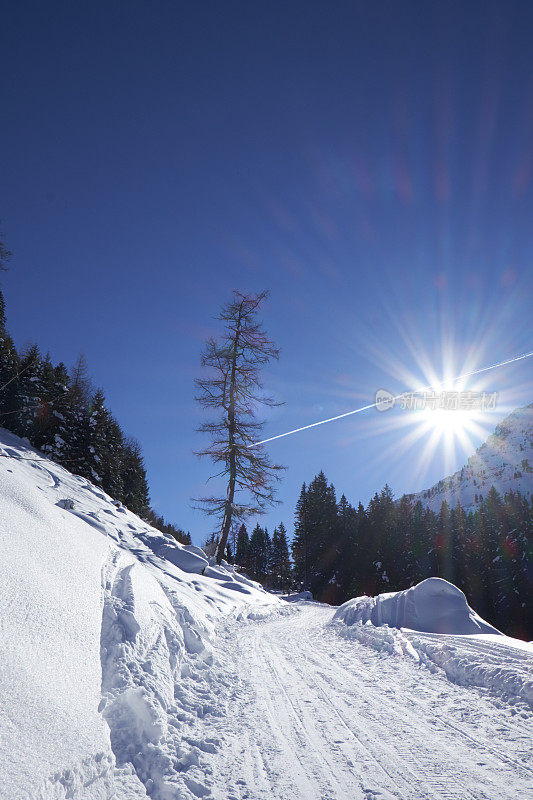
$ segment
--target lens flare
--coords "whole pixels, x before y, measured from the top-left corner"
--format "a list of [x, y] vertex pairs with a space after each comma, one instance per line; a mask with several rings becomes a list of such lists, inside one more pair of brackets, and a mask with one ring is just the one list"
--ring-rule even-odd
[[[435, 382], [427, 386], [415, 390], [417, 394], [443, 388], [450, 388], [455, 384], [463, 382], [468, 378], [474, 376], [526, 359], [533, 356], [533, 351], [532, 351], [491, 365], [468, 371], [452, 378], [449, 377], [441, 381]], [[378, 406], [378, 401], [377, 401], [353, 410], [282, 433], [257, 442], [251, 443], [248, 447], [254, 447], [310, 429], [331, 422], [354, 415]], [[460, 425], [460, 417], [456, 422], [451, 419], [442, 417], [441, 420], [447, 419], [447, 426]], [[392, 400], [398, 400], [402, 398], [404, 393], [392, 396]], [[457, 414], [462, 412], [453, 411], [445, 412], [451, 414]]]

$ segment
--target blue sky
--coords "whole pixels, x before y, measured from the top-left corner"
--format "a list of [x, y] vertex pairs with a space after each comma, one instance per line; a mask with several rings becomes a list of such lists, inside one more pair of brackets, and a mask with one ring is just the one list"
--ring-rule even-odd
[[[3, 10], [0, 55], [1, 92], [0, 211], [6, 243], [16, 254], [3, 281], [9, 326], [19, 347], [32, 340], [69, 365], [83, 350], [96, 384], [101, 385], [121, 425], [143, 445], [155, 508], [203, 541], [212, 523], [190, 507], [190, 497], [202, 493], [211, 466], [192, 455], [203, 443], [193, 430], [202, 418], [192, 399], [203, 339], [217, 329], [214, 317], [233, 291], [272, 291], [263, 315], [268, 330], [282, 349], [281, 360], [265, 372], [265, 386], [286, 404], [269, 414], [265, 437], [372, 402], [379, 387], [397, 392], [532, 350], [533, 64], [530, 42], [533, 8], [530, 3], [232, 3], [9, 3]], [[365, 501], [387, 481], [397, 495], [425, 487], [462, 462], [483, 436], [479, 426], [454, 453], [442, 443], [426, 453], [431, 430], [406, 449], [405, 411], [371, 412], [271, 443], [270, 454], [288, 467], [278, 495], [284, 504], [265, 519], [270, 528], [281, 518], [290, 529], [299, 487], [321, 469], [352, 502]], [[530, 361], [523, 361], [467, 386], [500, 392], [498, 409], [480, 422], [488, 429], [511, 408], [533, 401]]]

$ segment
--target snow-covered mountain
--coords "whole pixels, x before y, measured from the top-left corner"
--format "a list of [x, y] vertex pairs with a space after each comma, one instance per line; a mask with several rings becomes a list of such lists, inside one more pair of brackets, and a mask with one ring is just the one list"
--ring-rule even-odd
[[494, 433], [480, 446], [463, 467], [452, 475], [445, 478], [430, 488], [410, 496], [415, 504], [419, 499], [424, 506], [438, 513], [443, 501], [454, 507], [459, 501], [466, 510], [474, 510], [482, 498], [486, 497], [492, 485], [502, 496], [511, 489], [531, 498], [533, 490], [533, 404], [515, 410], [496, 427]]

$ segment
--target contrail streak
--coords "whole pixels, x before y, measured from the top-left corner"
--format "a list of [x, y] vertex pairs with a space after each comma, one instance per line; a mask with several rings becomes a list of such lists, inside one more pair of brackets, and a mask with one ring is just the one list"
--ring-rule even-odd
[[[377, 406], [377, 401], [375, 402], [330, 418], [309, 424], [248, 445], [248, 448], [257, 446], [321, 425], [363, 412]], [[465, 373], [450, 379], [446, 379], [441, 381], [416, 390], [417, 393], [437, 388], [445, 384], [456, 381], [494, 369], [508, 365], [533, 356], [533, 351], [532, 351], [504, 361]], [[396, 400], [401, 398], [404, 392], [391, 398], [391, 400]]]

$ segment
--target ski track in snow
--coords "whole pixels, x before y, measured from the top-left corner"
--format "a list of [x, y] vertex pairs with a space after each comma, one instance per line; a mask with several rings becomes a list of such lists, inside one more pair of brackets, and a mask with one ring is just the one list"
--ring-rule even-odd
[[423, 665], [384, 649], [380, 652], [355, 640], [345, 647], [334, 626], [330, 626], [333, 609], [313, 604], [295, 609], [291, 616], [226, 627], [220, 638], [222, 660], [230, 681], [235, 671], [238, 678], [223, 721], [217, 725], [225, 745], [212, 764], [212, 796], [218, 800], [242, 800], [246, 798], [290, 800], [464, 800], [515, 800], [533, 795], [533, 765], [531, 761], [531, 713], [527, 705], [518, 710], [479, 690], [451, 684], [444, 674], [433, 674]]

